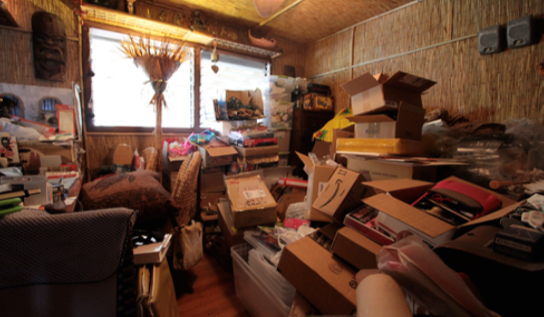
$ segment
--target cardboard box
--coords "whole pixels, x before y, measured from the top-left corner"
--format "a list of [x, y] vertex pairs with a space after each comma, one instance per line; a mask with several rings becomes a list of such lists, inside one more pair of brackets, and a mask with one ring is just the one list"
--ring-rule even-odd
[[290, 244], [284, 249], [278, 265], [278, 269], [288, 282], [292, 284], [305, 298], [319, 309], [324, 315], [348, 315], [353, 313], [356, 307], [356, 290], [355, 271], [334, 256], [314, 241], [309, 236]]
[[[400, 191], [404, 201], [384, 193], [381, 193], [363, 200], [364, 203], [380, 211], [377, 221], [379, 224], [394, 234], [403, 230], [407, 230], [418, 236], [430, 245], [435, 246], [450, 240], [458, 229], [475, 225], [498, 219], [508, 214], [520, 205], [507, 197], [452, 176], [446, 179], [448, 179], [468, 184], [493, 194], [499, 198], [502, 202], [502, 209], [496, 211], [468, 222], [460, 226], [454, 226], [422, 211], [410, 205], [406, 201], [412, 200], [416, 193], [424, 187], [416, 188], [407, 188]], [[392, 181], [366, 182], [364, 184], [372, 187], [379, 191], [387, 192], [391, 189], [394, 189], [405, 181]]]
[[436, 181], [437, 170], [437, 166], [421, 164], [410, 162], [398, 162], [383, 160], [367, 159], [359, 158], [352, 156], [348, 156], [346, 168], [358, 172], [363, 175], [363, 176], [366, 181], [370, 181], [394, 179], [412, 179], [428, 181], [432, 182]]
[[422, 103], [421, 94], [428, 89], [433, 86], [436, 82], [409, 74], [402, 72], [398, 72], [389, 79], [380, 74], [374, 76], [369, 73], [364, 74], [342, 85], [344, 89], [351, 97], [353, 115], [377, 113], [389, 110], [397, 110], [402, 100], [414, 106], [423, 107]]
[[384, 114], [364, 115], [349, 117], [347, 119], [354, 123], [354, 137], [359, 138], [402, 139], [409, 139], [419, 141], [421, 140], [422, 128], [424, 121], [425, 109], [411, 105], [405, 102], [401, 102], [398, 108], [398, 112]]
[[202, 170], [200, 176], [200, 189], [201, 193], [214, 192], [220, 192], [225, 191], [225, 188], [223, 180], [223, 176], [225, 175], [223, 168], [215, 168], [210, 170]]
[[189, 156], [184, 156], [174, 157], [168, 156], [168, 161], [167, 165], [168, 171], [173, 172], [179, 171], [180, 168], [182, 164]]
[[200, 152], [202, 156], [202, 168], [207, 168], [209, 167], [231, 165], [233, 159], [233, 155], [236, 155], [238, 152], [232, 146], [218, 147], [211, 148], [208, 146], [198, 146]]
[[421, 148], [422, 150], [421, 142], [412, 140], [402, 139], [374, 139], [338, 138], [336, 141], [336, 153], [339, 154], [365, 155], [370, 156], [383, 157], [399, 155], [410, 156], [417, 156], [421, 154]]
[[382, 246], [349, 227], [344, 227], [337, 231], [331, 249], [332, 253], [345, 260], [359, 269], [366, 269], [377, 268], [376, 255], [382, 248]]
[[367, 194], [368, 188], [361, 183], [365, 180], [359, 173], [343, 168], [337, 168], [329, 180], [326, 186], [313, 203], [312, 207], [342, 223], [344, 219], [345, 214], [357, 206], [361, 204], [360, 200]]
[[255, 227], [251, 227], [240, 229], [236, 229], [229, 204], [227, 200], [218, 202], [217, 206], [219, 210], [218, 217], [218, 223], [228, 245], [229, 249], [235, 245], [241, 244], [245, 242], [244, 237], [244, 232], [249, 230], [253, 230]]
[[314, 165], [311, 159], [307, 156], [296, 151], [297, 155], [301, 160], [305, 166], [305, 170], [308, 175], [307, 201], [308, 205], [307, 213], [305, 217], [307, 220], [325, 222], [333, 222], [332, 217], [322, 213], [315, 208], [312, 207], [313, 202], [315, 201], [322, 189], [324, 189], [328, 181], [336, 169], [336, 167], [324, 165]]
[[277, 155], [279, 152], [279, 148], [276, 144], [271, 146], [264, 146], [248, 148], [245, 147], [235, 146], [236, 154], [243, 157], [262, 156], [273, 155]]
[[262, 177], [258, 175], [253, 175], [245, 177], [226, 177], [225, 182], [229, 201], [233, 215], [234, 225], [237, 228], [241, 228], [265, 224], [275, 223], [277, 216], [277, 206], [276, 202], [270, 193]]

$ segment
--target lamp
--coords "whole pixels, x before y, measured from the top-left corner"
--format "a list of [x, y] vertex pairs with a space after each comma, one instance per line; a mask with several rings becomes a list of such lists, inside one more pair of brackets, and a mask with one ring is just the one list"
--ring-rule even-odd
[[279, 8], [284, 1], [285, 0], [254, 0], [254, 2], [256, 9], [258, 13], [261, 17], [267, 18], [274, 14]]

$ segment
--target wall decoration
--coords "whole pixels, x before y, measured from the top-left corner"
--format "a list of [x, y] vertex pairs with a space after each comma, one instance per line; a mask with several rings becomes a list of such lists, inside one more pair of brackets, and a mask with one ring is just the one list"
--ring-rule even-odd
[[13, 27], [18, 27], [17, 23], [16, 22], [11, 14], [8, 10], [6, 4], [2, 1], [0, 1], [0, 25], [12, 26]]
[[209, 22], [204, 20], [200, 17], [200, 13], [198, 10], [193, 12], [193, 18], [188, 20], [192, 23], [191, 28], [194, 32], [194, 30], [203, 31], [205, 32], [209, 30], [208, 29]]
[[156, 113], [156, 127], [155, 131], [156, 137], [156, 142], [155, 147], [159, 150], [162, 146], [162, 106], [167, 107], [163, 92], [166, 90], [167, 82], [171, 77], [179, 68], [182, 63], [189, 59], [191, 55], [184, 42], [178, 43], [169, 42], [166, 37], [157, 45], [149, 38], [143, 38], [135, 39], [130, 36], [130, 40], [121, 42], [121, 51], [128, 57], [134, 60], [137, 67], [142, 68], [149, 78], [148, 83], [151, 84], [155, 93], [150, 102], [154, 106]]
[[96, 5], [113, 9], [117, 9], [118, 7], [118, 0], [84, 0], [84, 2]]
[[41, 79], [65, 82], [66, 64], [66, 36], [64, 23], [61, 18], [56, 15], [46, 12], [37, 12], [32, 15], [33, 43], [35, 77]]
[[272, 38], [268, 39], [270, 40], [263, 38], [257, 38], [252, 36], [251, 34], [251, 30], [248, 30], [248, 36], [250, 41], [253, 45], [265, 48], [274, 48], [276, 45], [276, 40]]

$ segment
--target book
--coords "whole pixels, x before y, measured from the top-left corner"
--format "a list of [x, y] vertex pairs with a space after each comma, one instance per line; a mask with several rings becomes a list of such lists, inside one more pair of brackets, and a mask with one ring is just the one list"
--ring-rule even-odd
[[161, 263], [165, 256], [169, 248], [172, 235], [170, 234], [165, 234], [162, 241], [155, 243], [147, 244], [135, 247], [133, 250], [134, 265], [148, 264], [157, 263]]
[[2, 200], [14, 198], [28, 197], [32, 195], [40, 194], [42, 189], [38, 188], [34, 188], [36, 189], [21, 190], [3, 193], [0, 193], [0, 200]]

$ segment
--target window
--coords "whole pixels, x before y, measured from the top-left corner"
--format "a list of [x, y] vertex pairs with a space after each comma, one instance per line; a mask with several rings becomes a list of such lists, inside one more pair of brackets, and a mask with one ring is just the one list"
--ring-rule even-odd
[[200, 94], [200, 115], [201, 127], [213, 127], [215, 122], [215, 115], [213, 103], [213, 99], [216, 99], [220, 90], [253, 90], [257, 88], [263, 77], [267, 76], [269, 73], [268, 61], [255, 59], [223, 53], [219, 53], [219, 60], [216, 65], [220, 68], [216, 74], [212, 69], [211, 51], [201, 51], [201, 71]]
[[[129, 38], [123, 34], [91, 28], [91, 55], [93, 71], [95, 75], [92, 80], [92, 86], [94, 121], [94, 127], [146, 127], [151, 128], [155, 127], [156, 116], [153, 107], [149, 103], [155, 93], [148, 82], [149, 79], [142, 69], [136, 67], [132, 59], [128, 58], [119, 50], [120, 41]], [[168, 108], [163, 109], [162, 124], [163, 128], [194, 128], [193, 76], [194, 58], [194, 53], [193, 57], [183, 63], [178, 70], [169, 80], [167, 88], [164, 93]]]
[[[178, 70], [171, 78], [164, 94], [168, 107], [163, 109], [162, 122], [163, 128], [189, 129], [214, 127], [215, 117], [213, 102], [220, 90], [252, 90], [257, 88], [260, 82], [269, 72], [268, 61], [249, 57], [244, 57], [230, 53], [220, 52], [220, 61], [216, 64], [219, 68], [217, 74], [211, 70], [211, 51], [203, 50], [197, 55], [196, 49], [191, 47], [193, 57], [182, 64]], [[94, 121], [94, 127], [108, 128], [123, 127], [154, 128], [156, 117], [152, 107], [149, 103], [154, 93], [151, 85], [145, 84], [149, 79], [142, 70], [136, 67], [133, 61], [125, 56], [119, 49], [121, 40], [128, 39], [126, 35], [94, 28], [91, 28], [91, 54], [93, 73], [92, 86]], [[195, 106], [194, 85], [197, 74], [194, 61], [200, 55], [200, 71], [199, 104]], [[200, 124], [196, 122], [195, 113], [200, 115]]]

